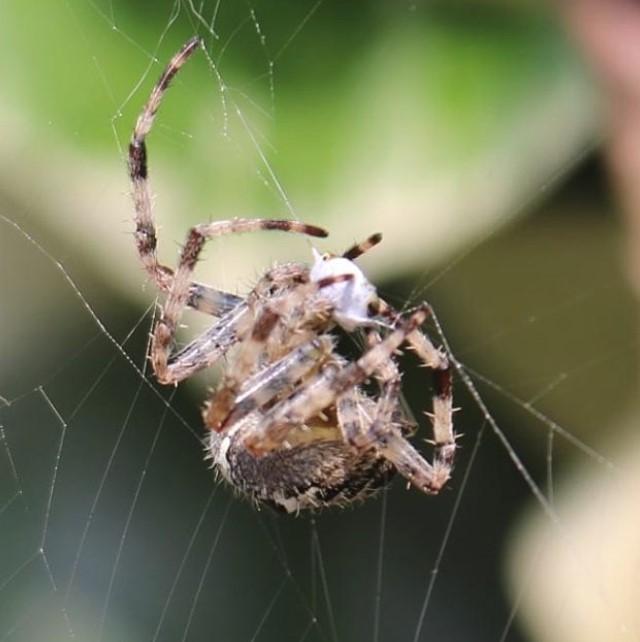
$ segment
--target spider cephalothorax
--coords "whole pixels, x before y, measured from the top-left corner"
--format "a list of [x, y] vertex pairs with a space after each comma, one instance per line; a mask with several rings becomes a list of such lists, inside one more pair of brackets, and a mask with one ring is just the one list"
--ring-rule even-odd
[[[191, 280], [194, 267], [206, 240], [223, 234], [263, 230], [279, 230], [323, 237], [327, 235], [323, 229], [294, 220], [233, 219], [195, 226], [189, 231], [176, 271], [157, 263], [156, 232], [151, 209], [145, 140], [168, 84], [188, 58], [202, 44], [194, 37], [174, 56], [158, 81], [136, 124], [128, 153], [136, 215], [136, 245], [147, 274], [167, 296], [153, 333], [150, 358], [157, 379], [163, 384], [176, 384], [227, 356], [221, 381], [204, 406], [203, 416], [208, 435], [205, 441], [208, 457], [222, 477], [255, 501], [268, 503], [290, 512], [344, 503], [369, 496], [396, 471], [425, 493], [439, 493], [449, 477], [456, 448], [452, 423], [451, 372], [447, 355], [434, 347], [421, 328], [431, 309], [425, 303], [406, 315], [394, 311], [379, 295], [353, 260], [382, 240], [377, 234], [337, 256], [314, 253], [314, 264], [288, 263], [275, 266], [264, 274], [245, 298]], [[434, 373], [433, 420], [433, 463], [426, 461], [407, 439], [415, 428], [401, 407], [401, 375], [394, 355], [406, 343]], [[175, 332], [185, 306], [216, 317], [213, 326], [176, 353], [173, 349]], [[336, 329], [364, 336], [366, 351], [352, 362], [336, 349]], [[374, 393], [363, 384], [375, 380]]]

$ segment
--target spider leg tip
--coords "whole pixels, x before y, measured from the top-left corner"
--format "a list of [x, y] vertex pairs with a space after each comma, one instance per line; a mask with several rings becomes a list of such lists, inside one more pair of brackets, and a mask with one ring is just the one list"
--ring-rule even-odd
[[326, 238], [329, 236], [329, 232], [323, 228], [318, 226], [307, 224], [307, 231], [308, 235], [313, 236], [319, 238]]
[[184, 52], [190, 52], [195, 48], [203, 45], [203, 38], [199, 35], [195, 35], [187, 41], [184, 47]]

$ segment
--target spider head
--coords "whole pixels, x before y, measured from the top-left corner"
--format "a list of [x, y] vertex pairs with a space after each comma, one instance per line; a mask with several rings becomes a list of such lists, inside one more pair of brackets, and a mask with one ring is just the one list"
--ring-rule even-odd
[[310, 281], [318, 282], [335, 277], [348, 277], [341, 280], [322, 287], [321, 294], [330, 301], [334, 309], [334, 317], [337, 323], [348, 332], [355, 330], [359, 326], [376, 324], [377, 322], [373, 317], [377, 308], [377, 295], [375, 287], [370, 283], [356, 264], [347, 258], [320, 253], [313, 247], [314, 263], [310, 271]]

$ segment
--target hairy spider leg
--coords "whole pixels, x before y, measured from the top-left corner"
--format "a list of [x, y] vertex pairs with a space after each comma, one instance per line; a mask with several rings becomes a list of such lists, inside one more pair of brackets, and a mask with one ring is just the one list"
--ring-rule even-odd
[[[334, 347], [334, 342], [329, 334], [321, 336], [301, 345], [243, 382], [234, 401], [233, 408], [217, 431], [222, 431], [240, 421], [253, 412], [261, 408], [302, 380], [313, 371], [321, 367], [330, 356]], [[206, 405], [204, 414], [207, 427], [214, 429], [208, 417], [208, 405]]]
[[[243, 301], [243, 297], [217, 289], [202, 283], [196, 282], [192, 282], [189, 286], [189, 294], [186, 303], [187, 306], [201, 313], [218, 317], [230, 311]], [[161, 288], [165, 291], [169, 293], [173, 279], [173, 271], [171, 271], [171, 279], [167, 283], [166, 287]]]
[[[375, 407], [375, 415], [365, 428], [362, 424], [356, 438], [351, 441], [352, 445], [362, 450], [373, 448], [394, 465], [397, 471], [419, 490], [429, 494], [438, 494], [450, 477], [454, 460], [444, 461], [441, 456], [442, 449], [435, 448], [433, 463], [426, 461], [418, 451], [405, 439], [394, 415], [399, 407], [401, 377], [397, 365], [392, 359], [381, 365], [377, 373], [380, 379], [381, 392]], [[370, 344], [376, 344], [380, 342], [379, 334], [372, 330], [367, 338]], [[408, 344], [411, 335], [406, 338]], [[340, 416], [340, 401], [338, 407]], [[434, 415], [436, 409], [434, 404]]]
[[129, 148], [129, 172], [131, 181], [135, 211], [135, 240], [139, 255], [145, 269], [150, 277], [163, 289], [170, 277], [165, 268], [158, 263], [156, 250], [157, 244], [156, 230], [152, 212], [152, 201], [148, 178], [147, 155], [145, 139], [151, 128], [163, 97], [171, 81], [184, 64], [200, 45], [200, 38], [194, 37], [186, 43], [167, 65], [153, 89], [149, 98], [137, 120]]
[[[149, 98], [137, 120], [129, 148], [129, 168], [135, 212], [135, 238], [139, 256], [147, 273], [159, 289], [168, 292], [171, 288], [175, 276], [172, 269], [159, 263], [157, 257], [157, 235], [152, 210], [152, 201], [148, 177], [146, 138], [150, 131], [163, 98], [172, 80], [181, 68], [202, 43], [200, 37], [194, 37], [188, 41], [167, 65], [153, 89]], [[187, 305], [201, 312], [215, 316], [221, 316], [237, 305], [242, 298], [201, 283], [190, 283]], [[326, 236], [324, 232], [316, 235]]]
[[223, 424], [234, 406], [241, 387], [244, 382], [261, 362], [260, 357], [266, 342], [272, 330], [279, 318], [278, 314], [268, 305], [259, 313], [247, 335], [239, 337], [240, 346], [236, 357], [225, 373], [222, 384], [209, 402], [205, 405], [204, 421], [208, 428], [217, 431], [222, 430]]
[[[176, 383], [188, 378], [200, 370], [212, 366], [234, 345], [238, 342], [242, 328], [247, 328], [251, 319], [249, 306], [255, 297], [264, 296], [270, 286], [274, 283], [282, 284], [299, 282], [307, 272], [306, 267], [298, 264], [284, 264], [273, 268], [259, 281], [248, 300], [232, 295], [233, 299], [219, 299], [220, 305], [215, 313], [196, 305], [192, 305], [196, 310], [220, 317], [217, 322], [178, 351], [169, 355], [168, 366], [172, 379]], [[224, 293], [208, 288], [202, 297], [217, 296]], [[189, 297], [193, 297], [193, 287], [201, 285], [191, 283]], [[189, 299], [186, 305], [191, 305]]]
[[399, 395], [399, 382], [391, 381], [385, 384], [381, 394], [374, 407], [374, 418], [363, 417], [362, 403], [357, 388], [348, 389], [337, 401], [339, 423], [345, 439], [355, 448], [360, 451], [374, 450], [393, 464], [397, 471], [418, 489], [429, 494], [438, 494], [450, 477], [452, 465], [443, 465], [436, 457], [431, 465], [404, 437], [400, 428], [394, 421], [394, 415], [398, 407]]
[[[396, 362], [394, 359], [390, 359], [380, 365], [376, 372], [376, 376], [379, 381], [380, 389], [380, 393], [376, 407], [376, 414], [373, 422], [380, 430], [387, 426], [391, 426], [394, 416], [400, 404], [401, 388], [401, 375]], [[371, 329], [367, 336], [367, 343], [371, 346], [377, 345], [383, 341], [378, 331]], [[374, 430], [373, 424], [370, 430]]]
[[[162, 310], [161, 316], [154, 329], [151, 347], [151, 358], [154, 371], [159, 382], [168, 384], [177, 382], [185, 377], [176, 378], [177, 369], [170, 364], [172, 344], [179, 320], [190, 296], [191, 276], [206, 240], [225, 234], [238, 233], [262, 230], [276, 230], [301, 233], [322, 238], [328, 234], [321, 228], [297, 221], [270, 219], [245, 219], [239, 218], [198, 225], [190, 229], [182, 249], [177, 270], [175, 271], [172, 284]], [[246, 320], [247, 315], [242, 314], [241, 319]], [[239, 324], [235, 330], [242, 332]]]
[[[362, 416], [365, 412], [362, 401], [362, 393], [356, 388], [348, 390], [338, 398], [336, 404], [339, 423], [345, 441], [353, 446], [360, 447], [364, 444], [365, 434], [373, 421], [384, 424], [389, 424], [395, 411], [399, 406], [401, 377], [394, 359], [390, 359], [382, 364], [374, 374], [380, 384], [380, 395], [375, 402], [374, 413], [369, 416]], [[372, 328], [368, 328], [365, 335], [367, 347], [371, 348], [380, 343], [382, 339], [379, 332]]]
[[370, 236], [366, 239], [352, 246], [342, 254], [342, 257], [350, 260], [354, 260], [374, 247], [382, 241], [382, 234], [377, 233]]
[[[212, 366], [222, 357], [237, 343], [239, 333], [251, 323], [251, 315], [249, 307], [246, 301], [242, 301], [239, 305], [220, 317], [212, 326], [199, 335], [178, 351], [170, 353], [165, 372], [165, 379], [157, 379], [163, 383], [178, 383], [188, 378], [200, 370]], [[152, 361], [154, 357], [152, 348], [151, 355]]]
[[[129, 148], [129, 168], [135, 212], [136, 229], [134, 235], [139, 256], [148, 275], [159, 289], [168, 292], [173, 281], [173, 269], [158, 263], [156, 250], [157, 246], [157, 235], [152, 210], [152, 201], [148, 177], [147, 155], [145, 138], [150, 131], [160, 104], [170, 82], [190, 56], [197, 50], [201, 40], [197, 36], [188, 41], [172, 59], [162, 73], [136, 123]], [[242, 299], [234, 295], [200, 283], [192, 283], [187, 305], [204, 313], [219, 316], [231, 310]]]
[[329, 364], [320, 374], [313, 378], [291, 396], [277, 403], [274, 407], [267, 411], [252, 434], [246, 438], [245, 445], [257, 455], [278, 447], [286, 437], [287, 431], [293, 426], [299, 426], [309, 419], [335, 403], [337, 398], [347, 390], [361, 384], [381, 367], [401, 345], [409, 334], [423, 323], [427, 316], [427, 308], [419, 308], [414, 312], [378, 344], [370, 349], [356, 361], [340, 368], [335, 364]]
[[336, 401], [336, 407], [338, 422], [344, 441], [354, 447], [364, 435], [365, 429], [364, 421], [362, 415], [364, 411], [363, 407], [362, 394], [356, 387], [345, 391]]
[[[455, 435], [453, 427], [453, 389], [452, 370], [448, 357], [443, 351], [436, 348], [421, 328], [417, 328], [407, 336], [406, 342], [410, 349], [415, 353], [425, 366], [433, 370], [434, 390], [432, 413], [426, 413], [432, 421], [434, 452], [434, 467], [437, 471], [441, 470], [450, 471], [452, 467], [456, 448]], [[400, 313], [395, 310], [384, 300], [379, 299], [378, 304], [380, 314], [388, 317], [395, 321], [400, 318]], [[423, 307], [427, 310], [429, 316], [435, 318], [435, 314], [430, 304], [424, 303]]]
[[[290, 349], [309, 339], [311, 330], [302, 328], [312, 319], [325, 316], [330, 312], [328, 304], [320, 300], [314, 302], [313, 295], [323, 288], [352, 279], [352, 274], [330, 276], [315, 282], [303, 283], [286, 292], [283, 297], [267, 301], [258, 312], [254, 323], [246, 334], [239, 337], [240, 347], [235, 359], [228, 367], [221, 385], [208, 404], [204, 415], [205, 423], [212, 430], [219, 431], [229, 423], [228, 417], [234, 407], [242, 385], [245, 381], [263, 362], [262, 358], [269, 346], [269, 342], [277, 325], [282, 326], [282, 320], [286, 318], [292, 327], [281, 328], [286, 337], [281, 334], [279, 341]], [[301, 317], [294, 320], [287, 318], [292, 311], [301, 312]], [[267, 275], [263, 280], [262, 287], [270, 280]]]
[[399, 473], [418, 489], [427, 494], [438, 494], [450, 478], [452, 469], [452, 463], [445, 464], [439, 458], [435, 458], [432, 464], [426, 461], [416, 449], [396, 430], [384, 430], [381, 434], [376, 433], [376, 426], [374, 423], [371, 430], [371, 439], [380, 454], [393, 464]]

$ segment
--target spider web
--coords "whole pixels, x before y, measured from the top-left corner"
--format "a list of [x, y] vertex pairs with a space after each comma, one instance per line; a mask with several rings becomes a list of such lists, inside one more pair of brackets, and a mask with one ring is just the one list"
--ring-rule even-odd
[[[349, 8], [324, 0], [274, 5], [203, 0], [157, 4], [72, 0], [47, 7], [9, 5], [12, 54], [36, 71], [5, 74], [17, 97], [2, 106], [7, 135], [0, 220], [4, 273], [2, 307], [6, 337], [0, 393], [0, 520], [0, 640], [480, 640], [522, 640], [549, 632], [535, 617], [540, 599], [539, 569], [561, 549], [580, 566], [587, 555], [563, 495], [570, 464], [601, 481], [588, 486], [606, 521], [610, 514], [606, 489], [626, 487], [617, 428], [629, 420], [636, 361], [632, 303], [615, 263], [617, 250], [599, 167], [593, 159], [576, 171], [596, 130], [587, 91], [571, 63], [555, 76], [531, 72], [560, 53], [562, 37], [546, 34], [549, 16], [509, 18], [533, 47], [529, 93], [519, 84], [508, 110], [488, 109], [475, 127], [460, 103], [450, 82], [474, 85], [478, 52], [485, 52], [462, 12], [437, 12], [410, 3], [390, 11], [372, 4]], [[206, 54], [195, 56], [176, 80], [149, 139], [150, 168], [163, 262], [174, 264], [176, 247], [189, 225], [211, 218], [245, 215], [296, 217], [330, 227], [333, 251], [380, 229], [386, 242], [361, 261], [387, 299], [406, 309], [427, 297], [439, 314], [429, 331], [457, 357], [456, 422], [461, 448], [451, 487], [436, 499], [405, 491], [400, 479], [376, 499], [354, 509], [293, 518], [256, 510], [213, 482], [202, 456], [199, 406], [212, 374], [173, 390], [156, 386], [144, 359], [157, 302], [134, 257], [124, 157], [132, 124], [163, 64], [195, 31], [204, 37]], [[306, 240], [258, 236], [210, 244], [198, 277], [232, 291], [246, 290], [264, 266], [275, 260], [306, 259]], [[602, 593], [611, 628], [638, 638], [639, 624], [611, 606], [608, 582], [587, 563], [580, 577], [594, 588], [584, 599], [585, 608]], [[451, 97], [423, 114], [407, 101], [421, 72]], [[407, 360], [406, 401], [419, 417], [425, 405], [424, 374]], [[448, 64], [450, 29], [469, 35], [470, 54]], [[483, 19], [488, 34], [503, 33], [507, 18], [494, 8]], [[187, 314], [184, 340], [207, 323], [197, 315]], [[542, 140], [537, 132], [570, 112], [571, 120]], [[50, 46], [22, 48], [18, 24], [28, 25], [29, 40]], [[431, 119], [460, 130], [450, 137], [422, 123]], [[422, 54], [433, 56], [428, 67], [411, 70]], [[442, 111], [453, 104], [458, 107], [449, 124]], [[575, 617], [565, 593], [564, 619]], [[506, 91], [497, 79], [485, 90]]]

